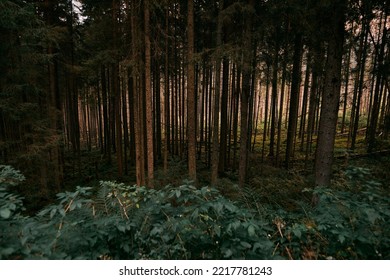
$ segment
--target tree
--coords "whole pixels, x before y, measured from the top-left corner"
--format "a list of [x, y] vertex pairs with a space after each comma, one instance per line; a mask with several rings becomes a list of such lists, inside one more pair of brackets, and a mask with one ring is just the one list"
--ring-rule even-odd
[[249, 124], [248, 115], [249, 105], [250, 89], [252, 58], [252, 27], [254, 4], [254, 0], [249, 0], [248, 6], [250, 13], [247, 17], [245, 21], [245, 27], [243, 35], [243, 40], [244, 44], [243, 51], [243, 63], [242, 67], [243, 71], [242, 80], [242, 91], [240, 103], [241, 114], [240, 131], [240, 149], [239, 172], [239, 186], [242, 187], [244, 186], [246, 178], [248, 158], [248, 122]]
[[187, 51], [188, 68], [187, 71], [187, 106], [188, 110], [187, 129], [188, 153], [188, 171], [190, 179], [196, 181], [196, 104], [195, 81], [195, 74], [194, 51], [194, 0], [188, 0], [188, 8], [187, 31], [188, 42]]
[[146, 118], [147, 152], [147, 158], [148, 186], [153, 188], [154, 170], [154, 157], [153, 140], [154, 136], [153, 129], [153, 101], [151, 89], [151, 54], [150, 31], [150, 27], [149, 23], [150, 19], [150, 1], [146, 0], [144, 4], [145, 5], [144, 10], [145, 39], [145, 84], [146, 112]]
[[[320, 186], [329, 186], [331, 181], [331, 175], [333, 158], [333, 154], [339, 106], [339, 102], [341, 81], [341, 69], [343, 52], [344, 32], [346, 0], [335, 3], [330, 3], [325, 7], [328, 15], [332, 15], [328, 18], [328, 22], [326, 31], [328, 44], [327, 53], [327, 58], [325, 72], [324, 89], [321, 106], [321, 111], [315, 163], [315, 185]], [[313, 198], [315, 203], [318, 198]]]
[[288, 127], [287, 136], [286, 159], [286, 168], [289, 168], [291, 163], [290, 159], [293, 155], [297, 128], [299, 101], [300, 88], [301, 80], [301, 67], [302, 57], [303, 41], [302, 34], [298, 33], [295, 35], [293, 60], [292, 81], [290, 97]]
[[144, 152], [145, 150], [143, 122], [144, 118], [143, 101], [143, 95], [139, 85], [140, 85], [140, 61], [139, 63], [140, 55], [140, 48], [138, 44], [139, 36], [140, 38], [138, 25], [139, 23], [139, 19], [137, 15], [140, 10], [140, 7], [136, 5], [135, 1], [131, 1], [131, 23], [132, 45], [132, 50], [131, 48], [133, 65], [132, 70], [132, 79], [134, 98], [134, 102], [133, 106], [134, 114], [135, 138], [136, 167], [136, 182], [139, 187], [145, 185], [145, 167]]
[[[218, 177], [219, 165], [219, 155], [220, 151], [219, 134], [220, 136], [219, 129], [219, 125], [220, 117], [219, 119], [220, 105], [220, 98], [221, 92], [220, 94], [221, 85], [220, 87], [221, 73], [221, 62], [220, 53], [217, 52], [216, 65], [215, 70], [216, 74], [215, 75], [215, 92], [214, 111], [213, 134], [213, 146], [212, 159], [211, 166], [212, 164], [211, 184], [216, 185]], [[217, 37], [216, 41], [217, 48], [221, 46], [222, 42], [222, 17], [221, 12], [223, 8], [223, 0], [219, 4], [219, 9], [217, 29]]]

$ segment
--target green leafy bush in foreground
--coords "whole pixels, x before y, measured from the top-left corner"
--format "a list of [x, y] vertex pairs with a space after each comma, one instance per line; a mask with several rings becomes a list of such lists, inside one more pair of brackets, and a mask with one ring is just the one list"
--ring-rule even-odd
[[302, 211], [297, 213], [290, 213], [282, 212], [274, 219], [274, 223], [279, 230], [274, 241], [278, 244], [280, 253], [290, 258], [323, 259], [390, 259], [390, 198], [377, 182], [369, 179], [369, 170], [362, 168], [350, 168], [345, 172], [349, 180], [348, 191], [336, 191], [329, 188], [318, 187], [313, 190], [303, 190], [312, 192], [319, 197], [319, 204], [314, 208], [301, 203]]
[[179, 187], [167, 186], [160, 190], [149, 189], [142, 187], [128, 186], [114, 182], [101, 182], [97, 193], [93, 194], [91, 188], [77, 187], [75, 191], [57, 194], [59, 203], [47, 206], [33, 217], [22, 216], [23, 207], [22, 199], [10, 193], [8, 189], [24, 179], [20, 173], [7, 166], [0, 166], [0, 259], [211, 259], [336, 258], [341, 259], [390, 258], [389, 219], [389, 198], [379, 195], [375, 184], [365, 184], [361, 191], [350, 193], [321, 188], [313, 190], [320, 198], [320, 204], [314, 209], [302, 203], [302, 211], [290, 213], [264, 206], [264, 213], [255, 212], [225, 198], [215, 189], [207, 187], [197, 189], [188, 182]]
[[[57, 194], [59, 204], [47, 206], [34, 217], [8, 216], [1, 217], [0, 258], [65, 259], [193, 259], [267, 258], [272, 255], [273, 244], [268, 238], [267, 233], [270, 229], [267, 224], [255, 218], [251, 211], [240, 208], [220, 195], [216, 190], [206, 187], [197, 189], [188, 183], [176, 188], [168, 186], [161, 190], [157, 190], [127, 186], [113, 182], [101, 182], [99, 192], [93, 199], [90, 188], [77, 187], [76, 191]], [[8, 191], [2, 187], [1, 198], [9, 199]]]

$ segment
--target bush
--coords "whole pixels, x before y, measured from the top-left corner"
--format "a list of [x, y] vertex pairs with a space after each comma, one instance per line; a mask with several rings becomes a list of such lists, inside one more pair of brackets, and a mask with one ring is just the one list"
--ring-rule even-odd
[[10, 193], [9, 189], [25, 179], [19, 172], [8, 166], [0, 166], [0, 259], [267, 259], [278, 258], [301, 259], [390, 259], [390, 233], [388, 225], [390, 221], [389, 198], [382, 193], [379, 184], [369, 179], [368, 171], [364, 169], [351, 169], [346, 174], [350, 179], [350, 190], [343, 191], [326, 188], [317, 188], [310, 190], [320, 198], [320, 204], [315, 208], [301, 202], [301, 211], [288, 212], [265, 205], [255, 211], [244, 207], [223, 197], [216, 189], [205, 187], [197, 189], [189, 181], [178, 187], [168, 185], [160, 190], [125, 185], [120, 183], [105, 181], [100, 182], [98, 190], [93, 193], [93, 188], [77, 187], [74, 192], [57, 193], [58, 203], [47, 206], [32, 217], [24, 216], [22, 198]]
[[[188, 182], [177, 188], [168, 186], [160, 190], [148, 189], [144, 187], [128, 186], [114, 182], [101, 182], [98, 194], [91, 199], [90, 188], [77, 187], [75, 192], [58, 193], [58, 204], [46, 207], [34, 217], [12, 216], [8, 215], [1, 218], [1, 228], [6, 230], [1, 231], [1, 258], [22, 259], [209, 259], [270, 258], [274, 245], [268, 238], [267, 232], [269, 229], [267, 223], [256, 218], [250, 210], [240, 208], [232, 202], [224, 198], [214, 189], [206, 187], [197, 189]], [[5, 188], [2, 188], [2, 196], [10, 197]], [[19, 174], [15, 171], [9, 174]], [[9, 248], [7, 244], [13, 244]]]
[[273, 242], [280, 244], [279, 249], [280, 254], [290, 258], [325, 259], [390, 259], [390, 211], [389, 207], [390, 203], [389, 196], [382, 191], [379, 184], [370, 178], [369, 170], [362, 168], [351, 168], [346, 171], [349, 182], [349, 190], [341, 191], [322, 187], [318, 187], [310, 191], [319, 197], [319, 204], [314, 209], [309, 205], [301, 204], [303, 211], [296, 213], [281, 212], [273, 222], [279, 230]]

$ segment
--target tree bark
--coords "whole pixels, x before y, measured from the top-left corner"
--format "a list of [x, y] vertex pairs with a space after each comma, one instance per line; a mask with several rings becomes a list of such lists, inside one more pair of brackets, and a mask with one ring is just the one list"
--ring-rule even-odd
[[293, 64], [292, 81], [290, 97], [289, 115], [287, 137], [286, 156], [286, 160], [285, 164], [287, 169], [291, 167], [290, 158], [293, 156], [297, 126], [298, 115], [299, 101], [300, 88], [301, 80], [301, 63], [303, 43], [301, 34], [296, 34], [294, 49]]
[[150, 31], [150, 5], [149, 0], [145, 0], [144, 5], [144, 25], [145, 31], [144, 35], [145, 45], [145, 95], [146, 101], [146, 126], [147, 160], [147, 175], [148, 173], [147, 183], [148, 187], [153, 187], [154, 173], [154, 152], [153, 135], [154, 137], [153, 128], [153, 100], [151, 86], [151, 54]]
[[[252, 15], [248, 15], [248, 18], [246, 19], [243, 42], [244, 40], [243, 59], [243, 65], [242, 90], [240, 106], [241, 110], [240, 135], [240, 149], [239, 172], [239, 187], [243, 187], [245, 183], [246, 179], [247, 170], [248, 152], [248, 116], [249, 106], [251, 75], [251, 66], [252, 58], [251, 60], [252, 50]], [[254, 0], [249, 0], [249, 6], [252, 10], [254, 7]]]
[[[334, 4], [330, 8], [328, 13], [332, 15], [329, 25], [329, 34], [327, 58], [324, 85], [324, 89], [320, 119], [315, 164], [315, 186], [329, 186], [331, 182], [333, 155], [336, 127], [338, 115], [341, 79], [341, 70], [343, 50], [344, 34], [344, 10], [347, 2], [344, 0]], [[313, 202], [315, 205], [318, 201], [318, 197], [313, 197]]]
[[188, 52], [187, 88], [188, 125], [187, 123], [188, 156], [188, 171], [190, 179], [196, 182], [196, 109], [195, 86], [195, 78], [194, 55], [194, 0], [188, 0], [188, 22], [187, 20]]
[[[215, 186], [217, 182], [218, 178], [219, 156], [219, 126], [220, 98], [221, 94], [220, 90], [221, 88], [220, 84], [221, 78], [221, 59], [219, 54], [217, 54], [215, 72], [216, 72], [215, 79], [215, 92], [214, 109], [213, 132], [213, 143], [212, 160], [211, 185]], [[216, 47], [220, 47], [222, 44], [222, 17], [221, 12], [223, 8], [223, 0], [221, 0], [219, 4], [219, 11], [217, 28], [217, 32]]]

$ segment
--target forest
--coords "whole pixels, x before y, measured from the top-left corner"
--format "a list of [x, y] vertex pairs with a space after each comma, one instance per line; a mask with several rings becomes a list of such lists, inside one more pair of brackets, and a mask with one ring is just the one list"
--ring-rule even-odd
[[0, 0], [0, 259], [390, 259], [390, 86], [390, 17], [388, 0], [77, 0]]

